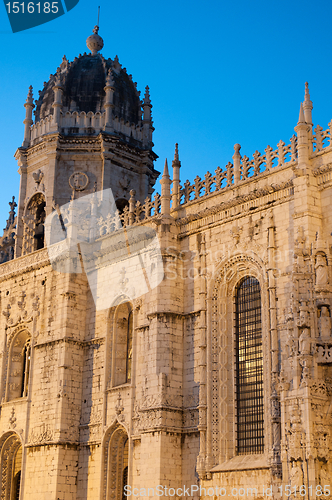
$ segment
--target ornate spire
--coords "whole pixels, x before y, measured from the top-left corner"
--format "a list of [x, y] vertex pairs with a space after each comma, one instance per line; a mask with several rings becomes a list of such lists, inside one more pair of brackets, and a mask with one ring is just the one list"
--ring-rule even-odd
[[10, 201], [9, 203], [10, 209], [9, 213], [9, 217], [6, 222], [6, 228], [3, 230], [7, 230], [11, 227], [10, 226], [14, 224], [15, 220], [15, 209], [17, 206], [17, 205], [15, 201], [15, 197], [13, 195], [11, 203]]
[[299, 116], [298, 125], [303, 124], [305, 124], [306, 123], [304, 113], [303, 104], [301, 103], [300, 107], [300, 111]]
[[149, 88], [150, 87], [146, 86], [144, 99], [142, 104], [143, 108], [143, 146], [150, 148], [153, 146], [152, 139], [152, 133], [154, 129], [152, 124], [152, 120], [151, 111], [152, 106], [150, 98]]
[[104, 88], [106, 96], [105, 107], [106, 115], [105, 126], [105, 130], [111, 132], [112, 130], [112, 110], [114, 107], [113, 100], [114, 90], [115, 92], [112, 70], [110, 69], [109, 68], [108, 73], [106, 79], [106, 85]]
[[178, 144], [177, 142], [175, 145], [174, 161], [178, 162], [179, 160]]
[[308, 82], [305, 82], [305, 98], [303, 103], [303, 107], [305, 120], [307, 124], [312, 125], [312, 114], [313, 104], [311, 100], [310, 99], [309, 89]]
[[172, 163], [173, 175], [172, 199], [172, 210], [180, 204], [180, 171], [181, 163], [179, 160], [178, 142], [175, 145], [174, 159]]
[[162, 177], [165, 178], [169, 179], [170, 178], [169, 173], [168, 166], [167, 157], [165, 160], [163, 175]]
[[170, 214], [170, 201], [171, 197], [170, 186], [172, 181], [171, 180], [169, 175], [167, 159], [165, 161], [164, 169], [162, 177], [160, 181], [161, 185], [161, 214], [165, 216], [169, 216]]
[[61, 86], [60, 73], [60, 69], [58, 68], [56, 75], [55, 84], [53, 88], [54, 94], [54, 101], [52, 106], [54, 109], [53, 118], [53, 122], [57, 130], [59, 129], [60, 125], [61, 118], [62, 100], [63, 89]]
[[25, 118], [23, 122], [25, 126], [24, 137], [23, 143], [22, 146], [27, 148], [30, 144], [30, 139], [31, 135], [30, 132], [30, 128], [33, 123], [32, 116], [32, 111], [34, 107], [33, 100], [33, 89], [30, 85], [26, 101], [24, 105], [24, 106], [26, 110], [26, 114]]
[[146, 86], [145, 90], [144, 101], [144, 105], [151, 105], [150, 95], [149, 90], [149, 86]]
[[106, 79], [106, 86], [108, 87], [112, 87], [114, 85], [114, 81], [111, 67], [108, 71]]
[[27, 103], [33, 104], [33, 88], [30, 84], [28, 93], [27, 97], [26, 102]]

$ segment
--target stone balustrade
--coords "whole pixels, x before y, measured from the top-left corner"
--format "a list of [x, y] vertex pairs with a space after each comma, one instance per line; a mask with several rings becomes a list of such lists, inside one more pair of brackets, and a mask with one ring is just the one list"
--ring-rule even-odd
[[[43, 135], [58, 131], [65, 135], [84, 135], [97, 134], [106, 129], [106, 123], [105, 112], [101, 113], [85, 112], [69, 112], [60, 113], [60, 121], [59, 125], [54, 123], [54, 117], [51, 115], [39, 121], [31, 126], [31, 139], [33, 145]], [[140, 125], [131, 124], [116, 116], [112, 118], [111, 129], [115, 132], [132, 138], [138, 141], [143, 141], [143, 121]]]

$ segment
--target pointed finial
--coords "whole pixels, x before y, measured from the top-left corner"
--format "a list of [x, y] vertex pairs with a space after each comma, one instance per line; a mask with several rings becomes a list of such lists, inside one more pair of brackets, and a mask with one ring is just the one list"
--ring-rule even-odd
[[305, 98], [303, 104], [305, 122], [311, 126], [312, 124], [312, 114], [313, 104], [311, 100], [310, 101], [309, 87], [308, 82], [305, 82]]
[[114, 85], [114, 82], [111, 67], [108, 71], [106, 79], [106, 84], [107, 86], [111, 86]]
[[145, 91], [144, 100], [144, 104], [149, 104], [151, 103], [150, 99], [149, 86], [146, 86]]
[[10, 226], [14, 224], [15, 220], [15, 209], [17, 206], [16, 201], [15, 203], [15, 198], [13, 195], [12, 200], [12, 202], [9, 202], [10, 209], [9, 213], [9, 217], [7, 221], [6, 228], [3, 230], [7, 230], [11, 227]]
[[30, 84], [29, 89], [26, 101], [27, 103], [31, 103], [32, 105], [33, 101], [33, 88]]
[[300, 110], [298, 124], [301, 124], [306, 123], [305, 120], [303, 106], [302, 102], [300, 106]]
[[60, 68], [58, 68], [56, 72], [55, 79], [55, 86], [59, 86], [61, 85], [60, 74]]
[[308, 82], [305, 82], [305, 101], [310, 101], [309, 86]]
[[179, 161], [179, 156], [178, 147], [178, 143], [176, 143], [175, 146], [174, 161]]
[[162, 177], [164, 178], [168, 178], [170, 177], [169, 174], [168, 166], [167, 157], [165, 160], [163, 175]]
[[161, 187], [161, 214], [165, 216], [169, 216], [170, 214], [170, 203], [171, 197], [170, 186], [172, 182], [169, 175], [167, 159], [165, 159], [165, 163], [164, 170], [162, 177], [160, 181]]

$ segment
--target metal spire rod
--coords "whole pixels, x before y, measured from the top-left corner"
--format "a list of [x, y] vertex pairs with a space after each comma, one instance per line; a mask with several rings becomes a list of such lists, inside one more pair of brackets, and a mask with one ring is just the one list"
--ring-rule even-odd
[[99, 26], [100, 11], [100, 6], [98, 6], [98, 17], [97, 26]]

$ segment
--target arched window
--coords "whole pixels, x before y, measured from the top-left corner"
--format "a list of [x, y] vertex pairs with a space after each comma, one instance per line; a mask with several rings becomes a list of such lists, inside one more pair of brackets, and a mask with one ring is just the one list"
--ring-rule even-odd
[[130, 311], [129, 316], [127, 323], [127, 346], [126, 367], [126, 382], [130, 382], [131, 381], [132, 371], [132, 344], [133, 322], [133, 315], [132, 311]]
[[237, 454], [264, 453], [264, 418], [263, 395], [263, 362], [261, 308], [261, 292], [258, 280], [253, 277], [245, 277], [237, 289], [236, 298], [236, 316], [235, 320], [236, 330], [236, 415], [237, 433], [236, 438]]
[[1, 438], [1, 464], [0, 468], [1, 474], [1, 498], [13, 500], [19, 500], [20, 496], [21, 477], [22, 459], [22, 446], [20, 440], [17, 435], [13, 433], [10, 433]]
[[5, 400], [8, 401], [22, 397], [27, 397], [28, 393], [28, 388], [30, 368], [31, 352], [31, 339], [28, 331], [24, 330], [18, 333], [14, 338], [9, 348], [8, 365], [8, 371]]
[[23, 255], [26, 255], [31, 252], [44, 248], [44, 224], [46, 216], [45, 210], [46, 204], [44, 195], [41, 193], [36, 193], [31, 199], [28, 204], [25, 215], [23, 217], [24, 226], [23, 243]]
[[133, 314], [131, 305], [129, 302], [125, 302], [118, 305], [115, 312], [112, 348], [113, 353], [112, 360], [112, 366], [111, 385], [114, 387], [123, 384], [131, 382], [132, 376], [133, 327]]

